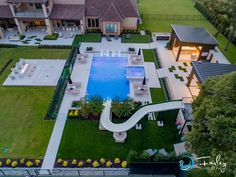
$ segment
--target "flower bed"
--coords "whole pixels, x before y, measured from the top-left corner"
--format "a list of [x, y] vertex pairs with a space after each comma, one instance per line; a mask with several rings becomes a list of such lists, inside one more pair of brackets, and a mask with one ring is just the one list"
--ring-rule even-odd
[[54, 33], [50, 35], [46, 35], [44, 38], [44, 40], [57, 40], [58, 36], [59, 36], [58, 33]]
[[112, 159], [114, 160], [110, 160], [102, 158], [98, 160], [86, 159], [88, 160], [72, 159], [68, 160], [58, 159], [55, 164], [55, 167], [62, 168], [125, 168], [128, 166], [128, 162], [124, 160], [122, 160], [118, 158]]
[[33, 167], [40, 167], [42, 165], [42, 161], [44, 160], [40, 159], [13, 159], [7, 158], [9, 159], [1, 159], [0, 162], [0, 167], [13, 167], [11, 168], [22, 167], [26, 168]]

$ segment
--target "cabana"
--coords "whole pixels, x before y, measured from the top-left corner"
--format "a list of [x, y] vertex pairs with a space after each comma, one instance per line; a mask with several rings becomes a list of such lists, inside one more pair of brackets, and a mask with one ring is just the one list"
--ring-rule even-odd
[[171, 45], [170, 48], [172, 51], [176, 59], [176, 61], [182, 60], [193, 61], [206, 60], [209, 54], [209, 51], [215, 49], [215, 48], [218, 44], [214, 37], [204, 28], [185, 26], [175, 25], [171, 25], [172, 27], [172, 32], [170, 41]]

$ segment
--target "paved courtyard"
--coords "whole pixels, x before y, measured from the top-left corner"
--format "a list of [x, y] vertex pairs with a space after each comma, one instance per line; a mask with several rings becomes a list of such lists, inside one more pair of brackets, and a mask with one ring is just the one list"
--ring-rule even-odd
[[33, 59], [35, 60], [25, 59], [21, 59], [12, 70], [11, 74], [8, 77], [3, 84], [5, 86], [56, 86], [60, 77], [61, 74], [66, 61], [67, 60], [41, 60]]

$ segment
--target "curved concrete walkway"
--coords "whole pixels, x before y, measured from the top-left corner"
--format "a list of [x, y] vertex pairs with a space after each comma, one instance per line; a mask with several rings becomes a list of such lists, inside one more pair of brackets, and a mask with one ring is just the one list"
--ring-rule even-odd
[[110, 119], [110, 115], [111, 101], [107, 101], [105, 104], [105, 108], [102, 114], [100, 119], [100, 123], [104, 129], [105, 129], [112, 132], [122, 132], [127, 131], [134, 127], [145, 115], [151, 112], [158, 112], [172, 110], [178, 109], [182, 109], [185, 107], [183, 102], [181, 101], [175, 101], [157, 104], [153, 104], [145, 106], [141, 108], [136, 112], [125, 122], [120, 124], [116, 124], [111, 121]]

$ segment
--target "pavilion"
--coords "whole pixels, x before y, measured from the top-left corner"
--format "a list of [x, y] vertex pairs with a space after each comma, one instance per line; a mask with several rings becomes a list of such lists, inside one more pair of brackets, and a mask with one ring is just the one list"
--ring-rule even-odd
[[210, 50], [214, 50], [215, 48], [218, 44], [214, 37], [204, 28], [185, 26], [175, 25], [171, 25], [172, 27], [171, 42], [170, 40], [171, 44], [170, 50], [171, 49], [177, 61], [181, 60], [186, 61], [194, 61], [205, 60], [208, 58]]

